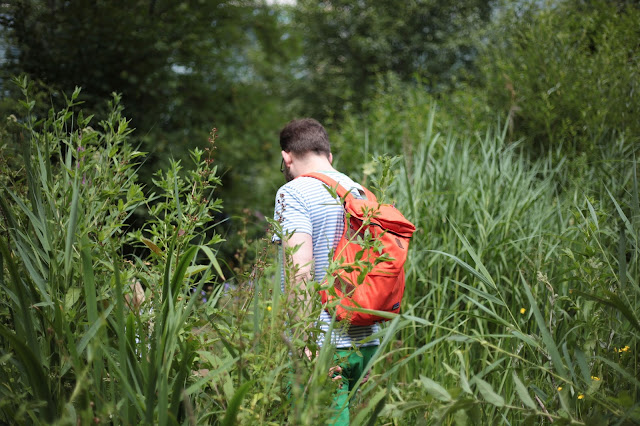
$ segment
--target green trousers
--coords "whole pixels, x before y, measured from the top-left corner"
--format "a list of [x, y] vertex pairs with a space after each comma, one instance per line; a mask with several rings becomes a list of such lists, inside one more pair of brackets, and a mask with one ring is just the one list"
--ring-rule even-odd
[[336, 360], [342, 369], [341, 375], [342, 377], [342, 386], [335, 394], [332, 408], [335, 412], [334, 416], [329, 422], [330, 425], [339, 426], [348, 426], [350, 421], [349, 416], [349, 394], [359, 379], [366, 373], [365, 368], [379, 346], [360, 347], [359, 350], [351, 349], [337, 349], [335, 355]]

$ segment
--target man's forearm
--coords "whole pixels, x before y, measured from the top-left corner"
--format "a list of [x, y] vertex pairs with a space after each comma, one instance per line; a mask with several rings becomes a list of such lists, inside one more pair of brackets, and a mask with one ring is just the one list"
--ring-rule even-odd
[[[313, 305], [314, 289], [312, 284], [313, 276], [313, 252], [311, 236], [307, 234], [299, 233], [294, 233], [284, 240], [285, 256], [285, 272], [288, 272], [289, 278], [286, 283], [289, 288], [286, 289], [288, 301], [290, 306], [291, 324], [303, 324], [308, 321], [312, 313]], [[300, 337], [306, 341], [308, 337], [307, 325], [301, 332]]]

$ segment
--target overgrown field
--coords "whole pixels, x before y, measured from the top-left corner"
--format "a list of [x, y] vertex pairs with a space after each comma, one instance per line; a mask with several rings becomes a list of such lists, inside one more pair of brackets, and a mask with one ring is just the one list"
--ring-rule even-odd
[[[293, 310], [280, 290], [279, 257], [266, 231], [264, 239], [245, 246], [258, 260], [236, 276], [223, 276], [216, 253], [225, 243], [217, 232], [219, 208], [213, 131], [208, 149], [192, 151], [192, 164], [175, 164], [155, 175], [154, 189], [137, 184], [137, 171], [143, 155], [130, 146], [130, 129], [115, 98], [110, 118], [99, 124], [77, 112], [74, 93], [67, 108], [40, 120], [30, 114], [34, 103], [24, 101], [25, 115], [15, 119], [21, 129], [23, 153], [2, 152], [0, 242], [0, 421], [9, 423], [112, 424], [320, 424], [332, 415], [327, 408], [335, 386], [325, 374], [332, 361], [330, 348], [324, 347], [312, 362], [300, 355], [306, 342], [298, 337], [315, 316], [287, 331], [284, 325]], [[473, 136], [440, 129], [435, 106], [423, 105], [425, 113], [405, 116], [399, 131], [391, 109], [372, 118], [346, 122], [335, 146], [351, 146], [350, 154], [362, 167], [355, 173], [385, 201], [394, 202], [418, 228], [411, 245], [403, 312], [381, 326], [382, 344], [374, 358], [372, 376], [354, 391], [353, 424], [631, 424], [640, 422], [638, 342], [640, 301], [640, 211], [637, 154], [622, 135], [610, 134], [596, 161], [547, 156], [531, 159], [517, 143], [508, 143], [502, 126]], [[150, 219], [138, 230], [127, 225], [130, 215], [143, 209]], [[380, 156], [403, 152], [403, 157]]]

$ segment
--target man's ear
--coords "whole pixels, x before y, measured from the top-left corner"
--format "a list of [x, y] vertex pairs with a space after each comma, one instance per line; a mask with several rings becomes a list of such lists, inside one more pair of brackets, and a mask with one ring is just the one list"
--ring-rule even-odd
[[282, 158], [284, 159], [284, 162], [287, 167], [290, 167], [293, 159], [292, 156], [292, 154], [283, 150], [284, 151], [281, 151]]
[[331, 165], [333, 161], [333, 157], [332, 153], [329, 153], [329, 162]]

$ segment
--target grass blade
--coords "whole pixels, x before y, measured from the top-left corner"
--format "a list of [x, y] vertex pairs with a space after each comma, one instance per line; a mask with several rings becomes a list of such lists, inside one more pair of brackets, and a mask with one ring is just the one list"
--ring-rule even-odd
[[568, 376], [567, 371], [563, 363], [558, 349], [548, 329], [547, 329], [545, 321], [540, 311], [537, 303], [531, 292], [530, 288], [521, 272], [520, 273], [526, 295], [529, 301], [530, 306], [540, 330], [543, 341], [552, 360], [554, 368], [563, 379], [567, 380]]
[[49, 387], [49, 383], [42, 368], [42, 364], [28, 347], [14, 334], [8, 329], [4, 325], [0, 324], [0, 334], [11, 344], [27, 375], [29, 384], [37, 399], [44, 402], [44, 420], [50, 423], [54, 421], [55, 415], [55, 405]]
[[221, 424], [224, 426], [232, 426], [236, 424], [236, 419], [237, 415], [240, 405], [246, 394], [253, 385], [253, 381], [248, 381], [238, 388], [230, 402], [228, 403], [226, 412]]
[[79, 193], [78, 175], [76, 174], [73, 185], [73, 192], [70, 210], [70, 216], [67, 228], [64, 257], [65, 276], [69, 276], [71, 267], [71, 261], [73, 244], [75, 239], [75, 235], [78, 215]]
[[516, 390], [521, 401], [528, 407], [534, 410], [537, 408], [533, 400], [530, 396], [525, 386], [519, 378], [515, 372], [512, 375]]

